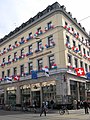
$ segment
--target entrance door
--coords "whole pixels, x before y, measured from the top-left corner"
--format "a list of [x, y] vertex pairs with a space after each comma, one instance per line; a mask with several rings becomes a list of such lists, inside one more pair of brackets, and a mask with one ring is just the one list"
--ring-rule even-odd
[[37, 106], [40, 107], [40, 101], [41, 103], [40, 98], [40, 91], [32, 91], [32, 100], [33, 102], [36, 101]]

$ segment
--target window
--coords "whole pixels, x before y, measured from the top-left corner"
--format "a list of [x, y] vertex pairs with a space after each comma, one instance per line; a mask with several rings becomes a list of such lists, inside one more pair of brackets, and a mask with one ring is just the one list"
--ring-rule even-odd
[[11, 55], [8, 56], [8, 61], [12, 60], [11, 59]]
[[87, 64], [85, 62], [85, 71], [88, 72]]
[[29, 35], [29, 37], [32, 37], [32, 32], [30, 32]]
[[10, 43], [9, 48], [11, 48], [11, 44]]
[[17, 56], [17, 52], [15, 52], [14, 55], [14, 60]]
[[32, 49], [32, 45], [30, 45], [29, 48], [29, 53], [33, 51]]
[[65, 20], [65, 24], [67, 27], [68, 24]]
[[20, 69], [21, 77], [24, 72], [24, 65], [22, 65], [21, 64]]
[[48, 46], [53, 46], [54, 41], [53, 40], [53, 36], [51, 34], [48, 38]]
[[38, 41], [38, 50], [42, 50], [42, 41], [40, 41], [42, 40]]
[[83, 68], [83, 61], [80, 61], [80, 67]]
[[77, 58], [74, 59], [75, 63], [75, 67], [78, 68], [78, 62]]
[[89, 66], [89, 73], [90, 71], [90, 64]]
[[9, 78], [10, 74], [10, 69], [8, 69], [7, 71], [7, 75]]
[[89, 56], [89, 51], [87, 51], [87, 55]]
[[3, 72], [2, 70], [2, 78], [4, 78], [5, 74], [4, 70]]
[[24, 52], [24, 48], [22, 48], [21, 51], [21, 56], [23, 56]]
[[72, 56], [68, 54], [68, 63], [72, 64]]
[[70, 39], [68, 35], [66, 35], [66, 42], [70, 43]]
[[15, 46], [17, 43], [17, 41], [15, 41]]
[[51, 69], [53, 65], [55, 62], [54, 55], [50, 56], [49, 57], [49, 68]]
[[74, 40], [73, 41], [73, 46], [76, 46], [76, 44]]
[[44, 60], [40, 59], [38, 61], [38, 69], [39, 71], [42, 70], [43, 65], [43, 61]]
[[16, 77], [17, 73], [17, 67], [14, 67], [13, 69], [13, 73]]
[[72, 31], [74, 31], [74, 28], [72, 28]]
[[21, 39], [21, 42], [23, 42], [24, 38], [23, 36]]
[[41, 28], [40, 26], [37, 30], [39, 33], [41, 29]]
[[3, 58], [3, 64], [5, 62], [5, 58]]
[[47, 25], [49, 30], [50, 28], [51, 30], [52, 23], [53, 22], [49, 22]]
[[86, 54], [85, 48], [83, 48], [83, 53]]
[[81, 51], [81, 45], [78, 45], [79, 51]]
[[31, 74], [31, 70], [33, 70], [33, 62], [30, 62], [29, 64], [28, 62], [29, 74]]

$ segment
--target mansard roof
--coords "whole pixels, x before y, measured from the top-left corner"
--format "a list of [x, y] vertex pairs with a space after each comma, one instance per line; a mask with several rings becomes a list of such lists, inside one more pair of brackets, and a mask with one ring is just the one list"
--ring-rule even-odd
[[76, 18], [72, 18], [72, 16], [71, 12], [66, 12], [66, 8], [63, 4], [62, 6], [57, 2], [53, 3], [55, 4], [50, 5], [45, 9], [41, 12], [38, 12], [37, 15], [36, 15], [32, 18], [31, 18], [27, 21], [24, 23], [23, 23], [18, 27], [16, 27], [14, 31], [12, 31], [7, 35], [5, 35], [1, 40], [0, 38], [0, 43], [2, 43], [9, 39], [10, 38], [11, 38], [17, 34], [25, 28], [28, 28], [26, 27], [30, 26], [41, 19], [42, 19], [52, 13], [59, 10], [60, 11], [61, 11], [66, 15], [77, 25], [78, 25], [78, 26], [84, 34], [86, 34], [87, 37], [89, 37], [89, 36], [86, 32], [84, 27], [82, 27], [80, 23], [77, 23], [77, 19]]

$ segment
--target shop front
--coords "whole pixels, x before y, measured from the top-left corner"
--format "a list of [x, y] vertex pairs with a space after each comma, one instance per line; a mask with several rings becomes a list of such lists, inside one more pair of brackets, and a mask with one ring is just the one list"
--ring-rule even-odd
[[15, 87], [8, 87], [7, 90], [6, 94], [7, 93], [6, 97], [7, 95], [6, 103], [9, 105], [15, 105], [16, 103], [16, 92], [17, 88]]

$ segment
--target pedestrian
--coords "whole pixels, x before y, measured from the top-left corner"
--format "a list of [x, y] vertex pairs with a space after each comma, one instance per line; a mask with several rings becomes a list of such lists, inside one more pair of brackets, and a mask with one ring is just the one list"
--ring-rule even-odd
[[46, 116], [46, 112], [47, 108], [45, 102], [42, 103], [42, 104], [40, 116], [44, 113], [45, 117]]
[[76, 98], [73, 102], [73, 109], [77, 109], [77, 101]]
[[89, 106], [89, 105], [87, 101], [84, 101], [83, 105], [85, 110], [85, 114], [89, 114], [88, 110]]
[[37, 106], [36, 100], [34, 100], [33, 105], [34, 113], [36, 113], [36, 104]]
[[54, 105], [54, 101], [52, 99], [50, 103], [51, 105], [51, 109], [53, 109]]

